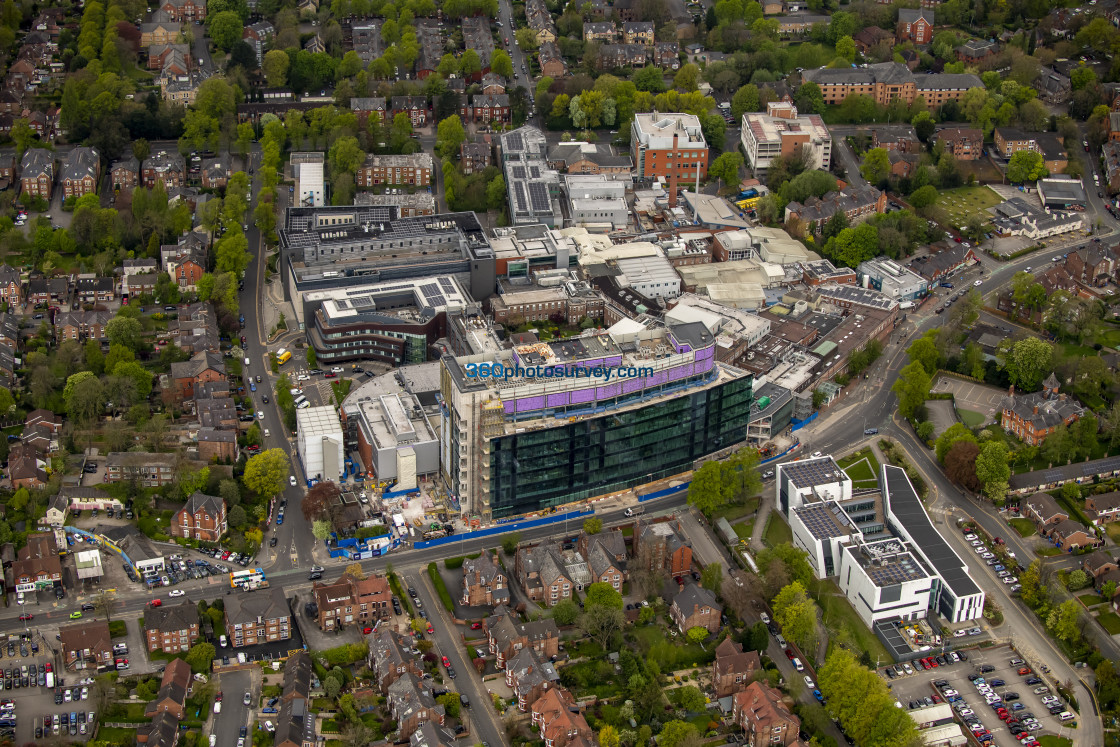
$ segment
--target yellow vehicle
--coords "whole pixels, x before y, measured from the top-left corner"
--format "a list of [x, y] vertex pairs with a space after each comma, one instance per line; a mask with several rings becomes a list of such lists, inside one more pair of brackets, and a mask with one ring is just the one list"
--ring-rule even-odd
[[279, 365], [282, 365], [292, 358], [291, 352], [284, 349], [281, 349], [278, 353], [277, 357]]

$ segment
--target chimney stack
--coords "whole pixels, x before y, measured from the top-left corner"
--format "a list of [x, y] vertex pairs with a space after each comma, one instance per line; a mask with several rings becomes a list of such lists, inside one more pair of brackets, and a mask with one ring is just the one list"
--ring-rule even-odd
[[669, 158], [670, 172], [670, 192], [668, 200], [668, 204], [670, 208], [675, 208], [677, 204], [678, 180], [678, 134], [674, 131], [673, 140], [672, 151]]

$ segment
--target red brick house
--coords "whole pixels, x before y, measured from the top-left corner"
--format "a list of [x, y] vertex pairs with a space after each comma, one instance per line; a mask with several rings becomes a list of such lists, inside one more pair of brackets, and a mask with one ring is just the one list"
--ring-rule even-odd
[[689, 583], [674, 597], [669, 614], [683, 634], [694, 627], [702, 627], [714, 634], [720, 630], [722, 608], [718, 603], [713, 592], [696, 584]]
[[27, 544], [17, 552], [16, 560], [11, 563], [11, 581], [10, 592], [31, 592], [53, 588], [62, 584], [60, 557], [53, 532], [38, 532], [27, 535]]
[[1090, 547], [1098, 547], [1102, 544], [1100, 539], [1090, 530], [1072, 519], [1067, 519], [1056, 524], [1046, 526], [1040, 533], [1056, 546], [1066, 552], [1073, 552], [1080, 549]]
[[140, 163], [135, 156], [129, 156], [121, 160], [113, 162], [110, 168], [110, 183], [114, 190], [127, 190], [135, 188], [139, 184]]
[[184, 22], [203, 21], [206, 16], [206, 0], [164, 0], [158, 8], [163, 11], [175, 22]]
[[635, 533], [637, 540], [636, 561], [640, 563], [648, 563], [650, 569], [662, 569], [675, 577], [690, 573], [692, 569], [692, 548], [682, 538], [673, 522], [646, 522], [639, 519]]
[[928, 44], [932, 41], [934, 20], [934, 10], [901, 8], [896, 26], [896, 37], [899, 42], [910, 41], [918, 45]]
[[165, 189], [184, 186], [186, 181], [186, 163], [184, 158], [177, 153], [161, 151], [144, 160], [141, 170], [141, 181], [144, 187], [152, 187], [161, 182]]
[[547, 691], [532, 704], [531, 717], [531, 726], [537, 729], [546, 747], [566, 747], [580, 743], [589, 745], [594, 743], [593, 733], [582, 714], [575, 707], [574, 697], [564, 688], [558, 687]]
[[237, 428], [232, 429], [212, 427], [203, 427], [198, 430], [197, 439], [198, 459], [207, 462], [230, 463], [237, 461], [240, 452], [237, 439], [238, 433]]
[[1013, 385], [1000, 405], [1001, 417], [1001, 426], [1005, 431], [1013, 434], [1029, 445], [1038, 446], [1061, 425], [1069, 425], [1079, 419], [1085, 409], [1075, 400], [1064, 393], [1059, 393], [1059, 383], [1052, 372], [1043, 383], [1043, 388], [1041, 392], [1022, 395], [1016, 394]]
[[472, 96], [471, 103], [474, 121], [480, 123], [498, 122], [505, 123], [510, 121], [510, 106], [508, 94], [488, 94]]
[[153, 717], [161, 713], [168, 713], [181, 720], [185, 714], [186, 701], [191, 689], [192, 676], [191, 667], [183, 659], [177, 658], [172, 660], [166, 665], [162, 678], [160, 687], [155, 699], [149, 702], [145, 710], [145, 716]]
[[1097, 550], [1089, 555], [1085, 556], [1081, 563], [1081, 567], [1090, 577], [1093, 581], [1096, 588], [1098, 580], [1110, 573], [1120, 570], [1120, 565], [1112, 555], [1106, 550]]
[[977, 128], [966, 128], [954, 127], [938, 130], [934, 135], [934, 143], [941, 143], [944, 147], [945, 152], [951, 153], [958, 160], [977, 160], [983, 155], [983, 132]]
[[745, 737], [744, 744], [750, 747], [787, 747], [799, 742], [800, 720], [789, 709], [783, 700], [783, 694], [775, 688], [760, 682], [754, 682], [735, 695], [733, 701], [733, 722], [740, 726]]
[[409, 652], [411, 641], [399, 635], [389, 625], [379, 627], [369, 638], [369, 651], [366, 663], [375, 675], [381, 693], [386, 694], [390, 686], [406, 673], [412, 673], [418, 677], [423, 675], [423, 666], [419, 659]]
[[217, 542], [227, 530], [227, 510], [222, 498], [195, 492], [188, 499], [182, 508], [172, 516], [171, 528], [173, 536], [207, 542]]
[[391, 107], [393, 116], [403, 113], [408, 115], [414, 127], [421, 127], [426, 124], [428, 115], [428, 105], [426, 96], [393, 96], [391, 100]]
[[0, 300], [7, 302], [12, 309], [18, 307], [22, 302], [22, 280], [19, 271], [12, 267], [6, 264], [0, 264]]
[[52, 194], [55, 170], [54, 165], [54, 157], [52, 152], [41, 148], [29, 148], [23, 155], [20, 169], [21, 189], [23, 194], [35, 197], [40, 197], [49, 201]]
[[557, 44], [553, 41], [546, 41], [540, 45], [538, 53], [538, 59], [541, 70], [543, 76], [548, 76], [554, 79], [558, 79], [566, 76], [567, 70], [565, 62]]
[[433, 722], [443, 725], [445, 718], [445, 708], [436, 701], [428, 680], [422, 679], [411, 673], [407, 673], [397, 679], [388, 689], [387, 702], [390, 714], [397, 722], [399, 739], [406, 740], [425, 722]]
[[1090, 496], [1085, 499], [1085, 512], [1095, 526], [1099, 526], [1120, 519], [1120, 492], [1116, 491]]
[[318, 607], [318, 623], [321, 630], [338, 630], [352, 625], [360, 627], [371, 626], [379, 620], [388, 619], [391, 614], [391, 590], [385, 576], [373, 575], [362, 580], [344, 573], [336, 582], [328, 584], [314, 583], [312, 591]]
[[512, 611], [503, 605], [495, 609], [495, 613], [484, 622], [490, 652], [496, 655], [496, 666], [500, 671], [521, 649], [530, 648], [537, 652], [544, 661], [558, 654], [560, 637], [558, 628], [555, 622], [548, 618], [527, 623], [519, 622]]
[[195, 604], [188, 600], [178, 604], [171, 604], [150, 608], [144, 613], [144, 633], [148, 652], [162, 651], [166, 653], [182, 653], [188, 651], [200, 638], [200, 627], [198, 610]]
[[1069, 519], [1069, 514], [1060, 506], [1055, 498], [1048, 493], [1039, 491], [1035, 493], [1029, 498], [1023, 501], [1022, 512], [1025, 517], [1035, 521], [1041, 533], [1045, 527], [1055, 526]]
[[60, 627], [59, 632], [61, 650], [66, 668], [75, 670], [86, 669], [95, 669], [99, 666], [112, 666], [114, 662], [111, 637], [108, 624], [105, 620], [90, 620]]
[[63, 312], [55, 314], [55, 329], [57, 341], [70, 340], [106, 340], [105, 328], [113, 317], [112, 312], [93, 310], [78, 310], [69, 312]]
[[62, 165], [60, 183], [62, 187], [64, 199], [96, 193], [100, 172], [100, 155], [96, 148], [88, 147], [75, 147], [68, 155]]
[[175, 393], [179, 400], [194, 399], [195, 387], [205, 382], [222, 381], [228, 381], [224, 362], [220, 354], [208, 352], [199, 352], [187, 361], [173, 363], [171, 367], [171, 377]]
[[745, 689], [750, 683], [755, 672], [761, 670], [761, 661], [757, 651], [744, 651], [742, 646], [729, 637], [721, 642], [715, 649], [715, 659], [712, 666], [712, 682], [717, 698], [729, 696]]
[[544, 660], [532, 649], [524, 649], [511, 659], [506, 665], [506, 683], [517, 699], [519, 711], [525, 712], [548, 690], [559, 685], [559, 676], [551, 662]]
[[478, 559], [467, 559], [463, 564], [462, 590], [461, 603], [466, 606], [491, 606], [509, 602], [508, 582], [495, 554], [484, 549]]
[[564, 557], [558, 547], [544, 544], [529, 548], [519, 548], [515, 557], [515, 573], [528, 598], [550, 608], [562, 600], [572, 598], [576, 585], [568, 574]]

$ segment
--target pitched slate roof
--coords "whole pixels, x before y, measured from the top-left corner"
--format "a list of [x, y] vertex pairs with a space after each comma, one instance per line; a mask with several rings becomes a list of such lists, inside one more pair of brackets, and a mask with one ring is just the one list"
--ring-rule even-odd
[[183, 630], [199, 624], [199, 617], [196, 605], [188, 601], [177, 604], [168, 604], [148, 609], [144, 616], [144, 625], [146, 630], [154, 630], [162, 633]]
[[697, 607], [709, 607], [719, 610], [723, 610], [712, 591], [697, 584], [688, 584], [673, 598], [673, 604], [686, 616], [693, 613]]

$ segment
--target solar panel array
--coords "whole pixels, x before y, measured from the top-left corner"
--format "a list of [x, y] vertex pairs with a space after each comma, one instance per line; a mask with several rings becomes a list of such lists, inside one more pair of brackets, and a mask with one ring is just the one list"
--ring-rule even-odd
[[549, 193], [546, 185], [536, 182], [532, 182], [528, 184], [531, 203], [534, 212], [549, 212], [551, 209], [551, 201], [549, 197]]
[[840, 470], [834, 464], [830, 456], [783, 465], [783, 472], [788, 475], [797, 487], [802, 488], [836, 482], [841, 478], [836, 475]]
[[525, 194], [524, 183], [514, 183], [512, 192], [515, 202], [515, 212], [520, 213], [524, 213], [528, 212], [528, 201]]
[[524, 142], [521, 133], [516, 131], [514, 131], [509, 133], [505, 136], [503, 145], [506, 151], [509, 152], [520, 151], [524, 149]]
[[798, 508], [795, 512], [814, 537], [821, 540], [845, 534], [844, 528], [849, 524], [838, 506], [828, 507], [822, 504], [812, 504]]
[[949, 546], [941, 535], [933, 526], [921, 503], [920, 499], [901, 468], [885, 466], [887, 495], [890, 511], [909, 533], [915, 544], [935, 568], [957, 598], [977, 594], [981, 591], [964, 569], [964, 563]]
[[907, 581], [925, 578], [926, 574], [909, 554], [894, 557], [884, 565], [873, 565], [865, 566], [869, 578], [880, 587], [891, 584], [899, 584]]
[[529, 165], [529, 174], [531, 178], [540, 178], [541, 174], [539, 166], [533, 165]]
[[450, 294], [454, 294], [456, 290], [450, 278], [440, 276], [438, 280], [441, 287], [446, 293]]
[[437, 283], [427, 283], [420, 286], [420, 290], [423, 294], [426, 301], [433, 306], [441, 306], [445, 305], [445, 300]]
[[524, 166], [520, 165], [512, 165], [511, 168], [511, 172], [514, 177], [518, 179], [526, 179], [526, 170]]

